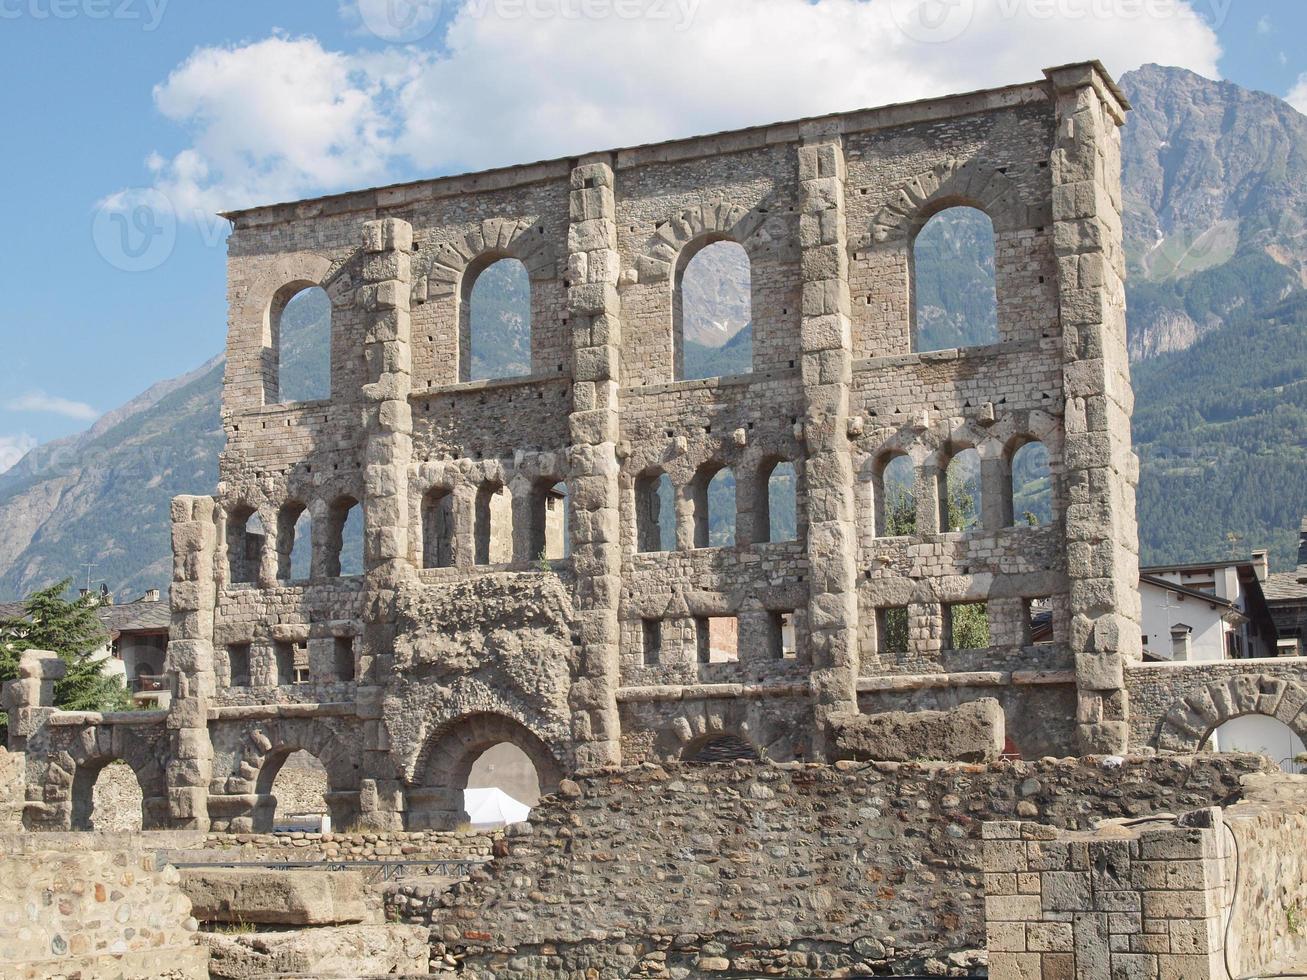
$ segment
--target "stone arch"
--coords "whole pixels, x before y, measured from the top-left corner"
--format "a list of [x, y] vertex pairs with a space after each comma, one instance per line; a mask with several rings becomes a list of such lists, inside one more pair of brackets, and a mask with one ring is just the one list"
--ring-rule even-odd
[[487, 711], [462, 716], [440, 726], [428, 736], [413, 768], [414, 777], [408, 793], [408, 829], [453, 829], [466, 820], [462, 796], [474, 763], [485, 750], [505, 742], [515, 745], [525, 753], [535, 768], [542, 796], [555, 792], [564, 773], [551, 748], [527, 726], [507, 716]]
[[991, 220], [996, 234], [1025, 227], [1029, 222], [1027, 209], [1021, 200], [1016, 185], [998, 165], [979, 159], [962, 161], [951, 157], [930, 170], [917, 174], [900, 185], [872, 221], [871, 237], [876, 243], [911, 242], [930, 219], [942, 211], [955, 207], [972, 207], [985, 213]]
[[739, 739], [751, 746], [759, 758], [774, 761], [789, 761], [806, 755], [806, 747], [794, 738], [793, 732], [769, 723], [766, 713], [757, 705], [741, 699], [723, 699], [698, 703], [686, 702], [668, 724], [658, 732], [653, 750], [660, 760], [670, 762], [688, 760], [714, 740], [730, 737]]
[[1307, 703], [1307, 686], [1268, 674], [1244, 673], [1205, 685], [1173, 702], [1162, 718], [1155, 741], [1156, 749], [1175, 752], [1196, 752], [1205, 744], [1213, 731], [1222, 724], [1234, 718], [1255, 714], [1267, 715], [1281, 722], [1307, 741], [1307, 714], [1302, 710]]
[[264, 721], [244, 735], [234, 761], [233, 769], [223, 788], [226, 794], [254, 798], [248, 810], [231, 818], [230, 830], [263, 832], [271, 829], [277, 804], [271, 788], [286, 759], [295, 751], [305, 751], [319, 760], [327, 770], [328, 790], [325, 801], [334, 827], [347, 827], [356, 820], [359, 810], [358, 794], [361, 776], [361, 762], [356, 739], [318, 719], [306, 718], [298, 719], [283, 718]]
[[637, 274], [641, 282], [672, 281], [699, 249], [718, 241], [732, 241], [743, 246], [753, 261], [755, 248], [763, 244], [758, 233], [764, 228], [767, 216], [764, 212], [723, 201], [716, 201], [686, 210], [661, 224], [637, 261]]
[[[73, 830], [91, 830], [93, 817], [93, 791], [100, 774], [107, 765], [122, 761], [133, 771], [142, 794], [142, 829], [157, 829], [167, 826], [169, 813], [165, 764], [157, 739], [145, 739], [127, 726], [105, 725], [83, 728], [72, 737], [64, 752], [51, 763], [51, 769], [61, 773], [47, 772], [46, 788], [56, 788], [53, 794], [47, 792], [47, 800], [66, 816], [67, 826]], [[66, 800], [59, 800], [61, 787], [67, 793]]]
[[516, 258], [524, 264], [532, 281], [551, 278], [556, 270], [555, 249], [544, 225], [536, 222], [498, 218], [482, 221], [480, 229], [469, 232], [460, 239], [438, 243], [426, 258], [425, 270], [415, 276], [414, 302], [419, 304], [454, 297], [469, 269], [475, 272], [479, 263], [484, 267], [502, 258]]

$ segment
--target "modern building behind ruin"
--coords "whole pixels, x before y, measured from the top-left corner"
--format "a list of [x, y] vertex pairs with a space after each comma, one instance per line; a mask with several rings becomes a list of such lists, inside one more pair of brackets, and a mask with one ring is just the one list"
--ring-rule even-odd
[[[530, 756], [546, 789], [568, 770], [693, 757], [714, 743], [774, 760], [831, 758], [839, 732], [860, 714], [999, 700], [1009, 751], [1029, 757], [1198, 747], [1219, 721], [1266, 702], [1294, 726], [1301, 703], [1281, 695], [1295, 662], [1141, 665], [1130, 387], [1125, 340], [1119, 132], [1128, 104], [1097, 63], [1054, 68], [1031, 84], [231, 213], [229, 327], [223, 418], [227, 439], [216, 495], [174, 501], [170, 709], [162, 713], [99, 717], [50, 712], [32, 675], [16, 687], [15, 747], [28, 749], [30, 826], [76, 824], [97, 767], [122, 757], [138, 771], [153, 823], [248, 830], [271, 820], [273, 777], [290, 751], [309, 750], [327, 765], [334, 822], [422, 828], [458, 823], [469, 767], [487, 746], [512, 741]], [[955, 205], [984, 210], [995, 231], [998, 343], [964, 350], [916, 351], [912, 246], [927, 219]], [[744, 246], [752, 269], [753, 373], [681, 381], [680, 276], [698, 249], [721, 240]], [[524, 262], [531, 280], [531, 376], [470, 382], [469, 295], [479, 273], [506, 256]], [[288, 404], [279, 400], [278, 320], [289, 299], [307, 286], [323, 286], [331, 300], [331, 400]], [[1013, 518], [1011, 459], [1031, 441], [1048, 449], [1054, 517], [1040, 527]], [[972, 448], [981, 456], [981, 527], [941, 531], [941, 477], [953, 456]], [[904, 454], [915, 468], [915, 534], [887, 535], [882, 472]], [[770, 540], [768, 479], [781, 463], [795, 466], [799, 517], [796, 541]], [[709, 547], [708, 481], [726, 467], [735, 475], [735, 542]], [[984, 602], [991, 647], [953, 650], [948, 623], [960, 605]], [[341, 576], [342, 531], [354, 507], [364, 516], [364, 574]], [[305, 509], [312, 516], [312, 575], [289, 582], [292, 529]], [[714, 630], [738, 630], [738, 657], [703, 656]], [[1030, 606], [1052, 611], [1052, 642], [1031, 643]], [[674, 489], [674, 533], [657, 521], [664, 475]], [[568, 556], [543, 561], [563, 526]], [[893, 643], [888, 623], [907, 621], [906, 642]]]

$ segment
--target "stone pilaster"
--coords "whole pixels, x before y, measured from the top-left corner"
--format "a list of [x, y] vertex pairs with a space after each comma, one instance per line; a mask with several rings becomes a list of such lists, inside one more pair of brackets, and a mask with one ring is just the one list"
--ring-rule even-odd
[[4, 684], [0, 705], [8, 714], [8, 749], [12, 752], [25, 752], [28, 741], [55, 711], [54, 684], [66, 675], [66, 665], [56, 652], [39, 650], [27, 650], [20, 657], [17, 678]]
[[369, 822], [389, 830], [401, 827], [400, 788], [388, 756], [389, 742], [381, 711], [380, 687], [390, 671], [394, 634], [394, 601], [397, 588], [415, 574], [408, 556], [408, 476], [412, 453], [410, 304], [411, 288], [412, 227], [398, 218], [365, 222], [363, 236], [361, 303], [366, 326], [364, 351], [367, 377], [363, 388], [365, 421], [364, 482], [365, 564], [368, 590], [374, 598], [365, 608], [363, 655], [360, 661], [358, 701], [365, 760], [367, 792], [361, 795], [360, 806], [366, 810]]
[[857, 638], [856, 559], [858, 544], [853, 488], [854, 476], [847, 430], [852, 364], [848, 256], [844, 202], [845, 162], [839, 138], [814, 133], [798, 149], [801, 268], [803, 287], [801, 335], [801, 362], [805, 401], [803, 436], [807, 446], [806, 470], [809, 568], [808, 641], [812, 659], [811, 681], [815, 720], [814, 749], [821, 756], [829, 737], [827, 718], [833, 714], [856, 711]]
[[577, 767], [588, 768], [620, 762], [619, 724], [616, 703], [619, 667], [618, 607], [621, 593], [618, 464], [616, 450], [619, 428], [618, 397], [619, 346], [621, 341], [620, 308], [617, 286], [619, 269], [613, 171], [607, 160], [583, 163], [571, 171], [568, 249], [568, 304], [573, 340], [573, 400], [570, 428], [572, 563], [576, 578], [576, 614], [580, 650], [570, 698]]
[[1064, 356], [1066, 513], [1067, 557], [1070, 586], [1071, 642], [1076, 658], [1078, 692], [1077, 729], [1079, 748], [1083, 753], [1123, 753], [1128, 744], [1128, 706], [1123, 667], [1141, 656], [1137, 529], [1134, 503], [1139, 461], [1132, 452], [1130, 418], [1133, 405], [1126, 344], [1124, 258], [1122, 243], [1119, 129], [1129, 106], [1094, 65], [1080, 65], [1048, 72], [1054, 98], [1057, 128], [1051, 162], [1054, 232]]
[[209, 829], [208, 793], [212, 772], [212, 747], [208, 731], [208, 709], [216, 687], [212, 641], [216, 598], [217, 504], [211, 496], [178, 496], [172, 500], [171, 517], [174, 570], [170, 594], [171, 608], [170, 640], [166, 656], [166, 669], [175, 687], [167, 718], [171, 748], [167, 771], [169, 818], [173, 828], [200, 830]]

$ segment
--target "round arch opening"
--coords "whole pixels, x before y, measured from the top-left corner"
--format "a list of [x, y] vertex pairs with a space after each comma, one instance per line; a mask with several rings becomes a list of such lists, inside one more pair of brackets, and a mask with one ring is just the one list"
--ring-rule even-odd
[[1286, 724], [1271, 716], [1253, 713], [1231, 718], [1215, 728], [1208, 736], [1201, 751], [1220, 752], [1248, 752], [1264, 755], [1286, 772], [1297, 774], [1307, 772], [1307, 749], [1302, 738]]

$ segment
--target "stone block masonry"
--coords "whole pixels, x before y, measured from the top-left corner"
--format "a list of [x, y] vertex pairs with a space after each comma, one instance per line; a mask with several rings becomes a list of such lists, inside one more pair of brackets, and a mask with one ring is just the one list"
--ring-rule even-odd
[[[279, 807], [273, 783], [290, 754], [307, 751], [323, 763], [332, 828], [393, 832], [458, 828], [472, 765], [488, 748], [509, 741], [529, 757], [545, 794], [575, 770], [731, 755], [829, 762], [864, 729], [863, 716], [919, 711], [985, 713], [983, 746], [948, 747], [958, 757], [1074, 755], [1156, 747], [1193, 750], [1210, 713], [1186, 700], [1163, 731], [1140, 659], [1130, 384], [1125, 350], [1119, 130], [1129, 106], [1098, 63], [1058, 67], [1030, 84], [240, 211], [228, 216], [228, 336], [222, 412], [226, 440], [215, 494], [175, 499], [167, 713], [91, 716], [53, 711], [49, 659], [31, 656], [9, 692], [26, 771], [25, 827], [87, 826], [96, 775], [115, 758], [129, 763], [143, 792], [145, 825], [246, 834], [270, 830]], [[983, 210], [995, 232], [998, 342], [962, 350], [926, 351], [916, 332], [915, 238], [936, 213], [959, 205]], [[681, 274], [702, 247], [736, 242], [750, 260], [753, 361], [746, 375], [685, 380]], [[530, 288], [529, 376], [471, 381], [471, 293], [482, 271], [507, 258], [524, 264]], [[330, 302], [330, 398], [291, 403], [281, 400], [280, 314], [306, 287], [322, 287]], [[1031, 441], [1048, 450], [1053, 516], [1040, 528], [1013, 519], [1012, 460]], [[980, 458], [980, 526], [956, 532], [940, 520], [949, 461], [973, 448]], [[886, 533], [884, 467], [899, 456], [915, 471], [916, 521], [912, 534]], [[796, 540], [770, 539], [769, 478], [780, 465], [794, 467]], [[733, 542], [714, 546], [709, 481], [726, 469], [735, 479]], [[989, 634], [984, 649], [954, 649], [953, 612], [983, 604]], [[295, 527], [310, 518], [308, 574], [292, 579]], [[362, 526], [361, 569], [341, 564], [345, 529]], [[1052, 614], [1052, 642], [1035, 643], [1029, 624], [1035, 606]], [[659, 494], [670, 494], [671, 529], [650, 517]], [[1176, 700], [1198, 692], [1182, 671], [1167, 680]], [[714, 657], [712, 632], [736, 638], [734, 656]], [[540, 561], [542, 545], [566, 537], [565, 557]], [[1147, 721], [1131, 715], [1136, 691]]]
[[1301, 837], [1307, 826], [1307, 783], [1298, 777], [1247, 777], [1248, 799], [1224, 810], [1214, 807], [1150, 821], [1110, 821], [1091, 831], [1065, 831], [1049, 825], [1017, 821], [992, 822], [984, 826], [985, 908], [990, 977], [994, 980], [1086, 980], [1103, 977], [1125, 977], [1149, 980], [1226, 980], [1230, 977], [1302, 975], [1307, 969], [1307, 943], [1301, 921], [1307, 905], [1307, 863], [1302, 858]]
[[1130, 758], [1117, 767], [1097, 761], [1059, 760], [979, 766], [875, 763], [729, 765], [642, 767], [565, 782], [560, 795], [542, 802], [527, 826], [508, 829], [505, 855], [420, 913], [432, 926], [438, 954], [461, 957], [467, 977], [563, 978], [594, 968], [600, 976], [769, 975], [801, 977], [875, 973], [968, 972], [984, 961], [984, 867], [980, 827], [988, 821], [1024, 819], [1084, 830], [1096, 819], [1181, 811], [1237, 799], [1242, 776], [1262, 771], [1267, 763], [1255, 756], [1179, 756], [1165, 759]]

